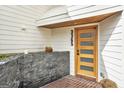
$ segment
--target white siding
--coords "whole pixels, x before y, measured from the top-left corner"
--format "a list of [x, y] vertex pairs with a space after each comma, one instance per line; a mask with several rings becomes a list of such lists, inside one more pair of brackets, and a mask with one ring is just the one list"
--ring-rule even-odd
[[[65, 27], [52, 29], [52, 46], [55, 52], [56, 51], [69, 51], [70, 53], [70, 73], [71, 75], [75, 75], [75, 69], [74, 54], [74, 43], [75, 45], [74, 39], [74, 35], [73, 36], [73, 46], [71, 46], [71, 30], [75, 31], [74, 30], [75, 27], [89, 26], [87, 25], [79, 25], [81, 26], [76, 26]], [[96, 25], [96, 23], [95, 23], [91, 25]], [[74, 31], [73, 33], [74, 34]]]
[[[98, 72], [99, 77], [99, 81], [103, 78], [100, 75], [101, 72], [105, 74], [106, 77], [114, 81], [118, 84], [119, 87], [124, 87], [123, 76], [124, 78], [124, 63], [123, 58], [124, 52], [122, 50], [124, 49], [123, 46], [124, 43], [122, 43], [124, 39], [124, 36], [121, 35], [124, 35], [122, 28], [122, 26], [124, 30], [123, 22], [124, 24], [124, 19], [122, 18], [121, 13], [118, 13], [108, 18], [101, 22], [100, 21], [99, 28], [99, 62], [99, 74]], [[70, 31], [75, 28], [73, 27], [66, 27], [62, 28], [57, 28], [52, 30], [52, 36], [53, 40], [52, 45], [55, 51], [70, 51], [70, 74], [74, 75], [74, 56], [74, 46], [71, 46], [71, 33]], [[82, 26], [84, 26], [83, 24]], [[77, 25], [76, 27], [78, 27]]]
[[57, 17], [57, 15], [66, 14], [67, 12], [67, 10], [65, 6], [60, 6], [53, 8], [48, 11], [42, 16], [41, 17], [40, 19], [44, 19], [52, 17]]
[[[119, 5], [91, 5], [83, 6], [85, 5], [80, 6], [75, 5], [71, 6], [64, 6], [58, 7], [58, 9], [56, 8], [49, 11], [48, 13], [44, 14], [43, 19], [42, 17], [37, 20], [37, 26], [41, 26], [50, 24], [62, 22], [71, 20], [84, 18], [93, 16], [100, 15], [113, 12], [121, 11], [123, 8], [123, 6]], [[64, 9], [66, 10], [63, 10]]]
[[[68, 13], [71, 18], [74, 19], [78, 19], [87, 17], [99, 15], [112, 12], [118, 11], [122, 10], [122, 6], [118, 5], [88, 5], [90, 6], [86, 5], [88, 6], [81, 6], [83, 7], [79, 6], [80, 7], [76, 6], [68, 7], [67, 10], [68, 8]], [[74, 9], [75, 8], [77, 9]]]
[[99, 47], [100, 47], [99, 53], [100, 57], [99, 74], [99, 78], [102, 79], [100, 76], [100, 73], [104, 73], [106, 77], [107, 78], [108, 78], [114, 81], [118, 84], [119, 87], [124, 87], [124, 82], [121, 81], [124, 81], [123, 76], [123, 63], [124, 65], [122, 58], [123, 60], [123, 42], [122, 44], [124, 37], [122, 36], [124, 32], [123, 33], [122, 26], [123, 28], [124, 19], [122, 17], [121, 13], [117, 13], [119, 14], [116, 14], [108, 18], [101, 22], [100, 23], [99, 27], [100, 29], [99, 33], [100, 33]]
[[[122, 60], [123, 64], [122, 62], [123, 69], [122, 69], [123, 81], [122, 80], [123, 84], [122, 87], [124, 87], [124, 52], [123, 52], [122, 56]], [[121, 50], [124, 50], [124, 20], [123, 23], [121, 24], [123, 24], [122, 28], [123, 34], [122, 32], [123, 41], [122, 39], [123, 49]], [[123, 21], [124, 19], [124, 11], [123, 11], [122, 15], [121, 19], [122, 18]]]
[[[44, 46], [50, 45], [49, 44], [49, 43], [51, 39], [51, 30], [47, 29], [39, 28], [36, 27], [36, 19], [48, 9], [48, 7], [43, 6], [41, 7], [45, 9], [41, 9], [40, 7], [41, 6], [0, 6], [0, 53], [8, 53], [23, 52], [25, 50], [29, 50], [31, 52], [35, 51], [39, 51], [43, 50]], [[22, 30], [22, 27], [26, 27], [26, 31]]]
[[52, 30], [52, 46], [54, 51], [69, 51], [70, 53], [70, 74], [73, 75], [74, 75], [74, 46], [71, 46], [71, 30], [73, 30], [73, 27], [68, 27], [66, 28], [57, 28]]
[[[114, 11], [119, 11], [120, 7], [121, 6], [97, 6], [94, 5], [90, 6], [68, 6], [66, 11], [64, 10], [51, 10], [54, 12], [49, 12], [47, 16], [49, 19], [42, 20], [42, 23], [41, 21], [40, 17], [42, 16], [45, 11], [46, 10], [50, 9], [46, 7], [32, 6], [0, 6], [0, 53], [7, 53], [22, 52], [25, 50], [29, 50], [30, 52], [37, 51], [41, 51], [46, 46], [52, 46], [55, 52], [56, 51], [70, 51], [70, 74], [74, 76], [74, 46], [71, 46], [71, 30], [75, 28], [73, 27], [69, 27], [53, 29], [52, 30], [43, 28], [37, 28], [36, 25], [39, 25], [49, 24], [59, 22], [65, 21], [73, 19], [82, 18], [90, 16], [97, 15], [102, 13], [106, 13], [111, 10], [111, 12]], [[116, 82], [119, 86], [120, 87], [124, 87], [124, 58], [124, 52], [121, 50], [124, 50], [124, 31], [123, 33], [124, 27], [124, 12], [121, 17], [121, 13], [112, 16], [99, 23], [99, 74], [99, 79], [103, 79], [100, 75], [101, 72], [105, 74], [106, 77], [111, 79]], [[26, 27], [26, 31], [22, 30], [22, 27]], [[59, 11], [57, 15], [59, 15], [60, 16], [55, 16], [57, 11]], [[40, 19], [37, 23], [37, 24], [36, 23], [36, 19]], [[45, 14], [44, 16], [41, 18], [45, 18]], [[62, 16], [61, 14], [62, 11]]]
[[71, 20], [69, 16], [67, 11], [66, 6], [58, 6], [60, 7], [56, 7], [51, 9], [38, 19], [37, 20], [37, 24], [46, 25], [47, 24], [51, 24], [55, 23], [55, 20], [58, 24], [58, 22], [62, 22], [67, 20]]

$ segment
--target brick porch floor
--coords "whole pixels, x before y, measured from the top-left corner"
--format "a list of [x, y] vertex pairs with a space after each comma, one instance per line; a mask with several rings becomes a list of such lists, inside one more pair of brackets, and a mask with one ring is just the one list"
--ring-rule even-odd
[[66, 76], [60, 79], [45, 85], [46, 86], [41, 87], [44, 88], [101, 88], [101, 85], [99, 83], [87, 80], [82, 78], [76, 77], [69, 75], [67, 76]]

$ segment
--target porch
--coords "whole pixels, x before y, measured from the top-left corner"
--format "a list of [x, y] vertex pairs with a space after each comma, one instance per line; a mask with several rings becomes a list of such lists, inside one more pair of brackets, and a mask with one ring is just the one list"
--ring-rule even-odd
[[97, 82], [93, 82], [95, 81], [88, 80], [81, 78], [70, 75], [68, 75], [62, 78], [52, 82], [43, 86], [42, 88], [102, 88], [102, 86]]
[[[31, 12], [42, 17], [37, 19], [37, 16], [30, 14], [28, 14], [29, 10], [27, 8], [31, 6], [23, 6], [23, 8], [19, 6], [16, 7], [12, 6], [2, 6], [1, 21], [1, 25], [0, 46], [0, 54], [15, 53], [21, 53], [22, 55], [14, 59], [4, 62], [2, 61], [0, 67], [0, 87], [42, 87], [40, 86], [47, 87], [88, 87], [86, 88], [93, 87], [97, 87], [98, 83], [75, 77], [72, 76], [79, 75], [92, 77], [94, 79], [99, 82], [101, 80], [105, 78], [110, 79], [117, 83], [119, 88], [124, 86], [123, 78], [124, 76], [123, 68], [124, 70], [124, 65], [122, 65], [123, 61], [124, 61], [123, 56], [124, 55], [123, 48], [123, 29], [124, 17], [123, 6], [118, 5], [114, 6], [102, 6], [93, 5], [89, 6], [61, 6], [55, 7], [50, 10], [42, 16], [40, 13], [41, 9], [38, 10], [39, 12], [35, 12], [36, 8]], [[50, 53], [45, 52], [48, 47], [53, 51]], [[26, 8], [24, 11], [20, 11], [20, 10]], [[15, 15], [13, 15], [13, 10], [14, 12]], [[47, 8], [48, 6], [43, 6]], [[11, 17], [9, 19], [8, 15]], [[18, 14], [20, 15], [18, 18]], [[53, 6], [48, 7], [50, 8]]]

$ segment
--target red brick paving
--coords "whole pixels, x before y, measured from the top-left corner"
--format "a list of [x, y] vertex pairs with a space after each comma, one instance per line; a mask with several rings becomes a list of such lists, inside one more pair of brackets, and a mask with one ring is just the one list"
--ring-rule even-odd
[[44, 88], [101, 88], [101, 85], [99, 83], [88, 80], [81, 78], [69, 75], [67, 76], [66, 76], [60, 79], [45, 85], [46, 86], [41, 87]]

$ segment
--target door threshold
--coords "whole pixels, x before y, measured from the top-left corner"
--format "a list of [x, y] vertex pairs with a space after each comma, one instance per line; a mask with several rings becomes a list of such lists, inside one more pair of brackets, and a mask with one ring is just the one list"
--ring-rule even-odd
[[88, 80], [92, 81], [97, 82], [96, 79], [96, 77], [93, 77], [82, 75], [77, 74], [76, 77], [78, 77]]

